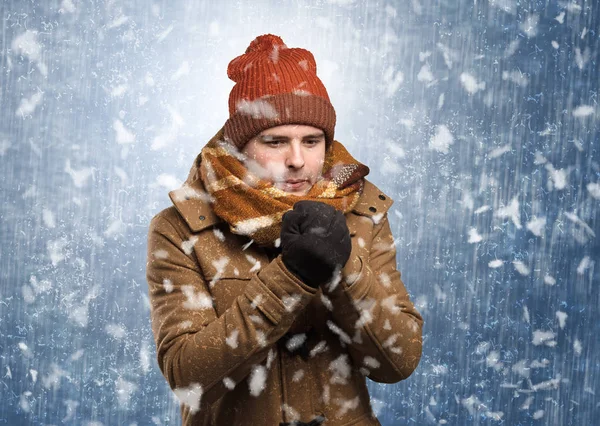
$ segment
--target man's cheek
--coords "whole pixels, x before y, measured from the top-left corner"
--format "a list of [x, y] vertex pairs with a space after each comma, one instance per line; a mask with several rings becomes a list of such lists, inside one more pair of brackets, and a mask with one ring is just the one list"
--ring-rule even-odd
[[255, 175], [261, 179], [270, 179], [271, 174], [267, 167], [263, 167], [257, 160], [249, 159], [245, 162], [245, 166], [249, 172]]
[[266, 166], [271, 176], [272, 180], [277, 181], [285, 180], [286, 174], [285, 166], [282, 161], [277, 161], [273, 160], [268, 162]]

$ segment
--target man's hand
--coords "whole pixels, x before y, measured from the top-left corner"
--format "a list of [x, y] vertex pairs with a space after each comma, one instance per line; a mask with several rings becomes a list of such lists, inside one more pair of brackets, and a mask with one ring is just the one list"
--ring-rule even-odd
[[330, 281], [336, 268], [343, 268], [351, 254], [352, 247], [351, 240], [345, 217], [342, 212], [327, 204], [308, 200], [296, 202], [293, 209], [283, 214], [281, 234], [282, 260], [287, 268], [297, 276], [305, 283], [315, 288]]

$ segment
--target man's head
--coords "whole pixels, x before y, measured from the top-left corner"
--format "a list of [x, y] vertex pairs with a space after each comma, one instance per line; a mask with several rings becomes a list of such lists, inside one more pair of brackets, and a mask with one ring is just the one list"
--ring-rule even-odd
[[[242, 151], [246, 156], [245, 164], [248, 169], [261, 178], [274, 183], [274, 186], [286, 192], [300, 196], [305, 195], [321, 176], [325, 157], [326, 144], [324, 131], [313, 126], [294, 124], [290, 124], [268, 128], [253, 138], [243, 147]], [[294, 185], [289, 181], [304, 181]]]
[[236, 83], [230, 92], [229, 101], [229, 118], [224, 125], [224, 136], [240, 150], [263, 131], [285, 125], [303, 125], [323, 130], [327, 148], [333, 143], [336, 115], [324, 85], [318, 77], [315, 59], [310, 51], [300, 48], [288, 48], [280, 37], [268, 33], [255, 38], [243, 54], [235, 58], [229, 63], [227, 71], [229, 78]]

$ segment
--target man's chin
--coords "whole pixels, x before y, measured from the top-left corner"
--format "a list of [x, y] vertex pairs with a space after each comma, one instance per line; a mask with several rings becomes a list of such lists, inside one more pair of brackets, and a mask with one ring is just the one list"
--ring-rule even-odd
[[307, 194], [308, 192], [307, 190], [299, 191], [291, 191], [280, 188], [281, 190], [287, 194], [298, 196], [303, 196]]
[[306, 195], [309, 191], [311, 186], [309, 181], [302, 184], [299, 188], [295, 189], [285, 183], [282, 183], [278, 182], [275, 186], [282, 191], [289, 194], [298, 196], [302, 196]]

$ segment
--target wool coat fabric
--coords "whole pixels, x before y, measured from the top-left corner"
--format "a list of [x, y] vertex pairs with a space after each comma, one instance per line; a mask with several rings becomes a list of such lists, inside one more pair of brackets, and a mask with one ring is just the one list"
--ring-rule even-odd
[[258, 246], [247, 237], [231, 233], [227, 224], [213, 213], [197, 169], [197, 158], [183, 187], [169, 193], [173, 205], [161, 211], [151, 220], [148, 238], [147, 277], [151, 310], [151, 323], [156, 345], [158, 366], [180, 402], [183, 425], [219, 426], [230, 425], [324, 425], [328, 426], [381, 425], [371, 408], [366, 378], [382, 383], [395, 383], [410, 377], [421, 358], [423, 319], [411, 301], [396, 265], [396, 251], [387, 212], [394, 201], [366, 179], [362, 195], [352, 211], [345, 215], [352, 242], [352, 252], [338, 279], [323, 288], [313, 289], [287, 270], [278, 251]]

